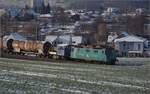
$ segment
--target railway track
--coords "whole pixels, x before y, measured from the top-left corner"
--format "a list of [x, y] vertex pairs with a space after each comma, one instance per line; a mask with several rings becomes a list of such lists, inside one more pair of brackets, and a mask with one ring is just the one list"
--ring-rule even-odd
[[26, 60], [39, 61], [51, 62], [64, 63], [77, 63], [75, 64], [83, 63], [96, 64], [106, 64], [103, 62], [94, 62], [88, 61], [78, 60], [74, 60], [60, 59], [54, 59], [46, 57], [32, 56], [24, 55], [10, 54], [6, 53], [2, 53], [2, 56], [0, 57], [5, 58], [15, 59]]
[[[32, 56], [24, 55], [10, 54], [6, 53], [2, 53], [2, 57], [6, 58], [17, 59], [28, 60], [41, 61], [57, 61], [53, 59], [51, 59], [47, 57], [43, 57], [33, 56], [35, 55]], [[59, 61], [61, 60], [56, 60], [58, 61]]]

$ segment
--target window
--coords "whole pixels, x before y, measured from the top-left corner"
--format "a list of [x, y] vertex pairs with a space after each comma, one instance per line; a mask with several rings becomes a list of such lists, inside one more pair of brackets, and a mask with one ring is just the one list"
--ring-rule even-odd
[[60, 41], [56, 43], [60, 44], [64, 44], [63, 43], [62, 41]]
[[98, 53], [98, 50], [93, 51], [96, 53]]
[[148, 26], [146, 24], [144, 27], [145, 30], [148, 30]]
[[76, 43], [74, 40], [72, 43]]
[[128, 51], [130, 48], [130, 44], [128, 44], [127, 47]]
[[123, 47], [124, 51], [126, 48], [126, 44], [124, 42]]
[[72, 47], [71, 49], [72, 53], [74, 50]]
[[90, 52], [91, 51], [87, 49], [86, 52]]
[[64, 48], [62, 47], [60, 47], [59, 50], [64, 50]]
[[138, 45], [138, 50], [142, 49], [141, 48], [141, 45], [139, 43]]
[[123, 46], [125, 47], [126, 45], [124, 42]]
[[76, 50], [79, 51], [80, 51], [80, 49]]

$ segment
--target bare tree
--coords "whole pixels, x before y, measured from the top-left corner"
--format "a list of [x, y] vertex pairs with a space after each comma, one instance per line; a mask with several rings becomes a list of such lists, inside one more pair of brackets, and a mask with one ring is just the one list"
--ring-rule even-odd
[[70, 20], [69, 15], [66, 13], [65, 13], [63, 8], [59, 7], [60, 8], [56, 8], [56, 11], [53, 17], [52, 22], [53, 23], [59, 23], [61, 25], [65, 25], [69, 24]]
[[96, 21], [93, 25], [93, 26], [95, 29], [94, 36], [97, 44], [100, 44], [108, 42], [107, 41], [108, 34], [107, 25], [105, 21], [104, 21], [102, 17], [98, 17], [100, 18], [96, 19]]
[[134, 17], [129, 16], [127, 20], [127, 28], [128, 32], [136, 35], [143, 35], [144, 33], [144, 27], [145, 19], [144, 15], [137, 15]]

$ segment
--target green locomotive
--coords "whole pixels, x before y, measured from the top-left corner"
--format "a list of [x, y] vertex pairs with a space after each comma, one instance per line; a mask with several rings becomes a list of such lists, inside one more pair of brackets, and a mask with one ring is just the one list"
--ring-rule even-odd
[[92, 61], [103, 62], [109, 64], [115, 64], [115, 63], [117, 59], [116, 58], [116, 53], [114, 49], [110, 47], [97, 48], [81, 47], [73, 46], [71, 46], [67, 48], [65, 55], [70, 57], [72, 59], [84, 60], [88, 61]]

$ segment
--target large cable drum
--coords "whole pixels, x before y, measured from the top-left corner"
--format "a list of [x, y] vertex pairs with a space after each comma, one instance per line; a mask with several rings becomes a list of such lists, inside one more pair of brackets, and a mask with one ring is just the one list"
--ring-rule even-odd
[[12, 42], [12, 46], [13, 50], [19, 51], [32, 52], [38, 52], [40, 54], [48, 55], [50, 50], [51, 52], [53, 49], [53, 45], [52, 47], [51, 43], [47, 42], [35, 41], [16, 41], [16, 40]]
[[36, 46], [37, 48], [37, 44], [36, 41], [14, 41], [13, 44], [14, 49], [15, 48], [19, 48], [23, 51], [26, 51], [31, 52], [29, 51], [33, 52], [36, 52], [37, 51]]
[[12, 44], [13, 49], [20, 52], [20, 50], [25, 49], [24, 47], [25, 43], [26, 42], [22, 41], [14, 40]]
[[32, 41], [25, 41], [24, 47], [25, 48], [21, 50], [27, 51], [31, 51], [32, 47], [31, 49]]
[[42, 49], [43, 51], [43, 43], [39, 41], [37, 41], [37, 44], [36, 49]]
[[49, 53], [49, 51], [55, 51], [52, 49], [54, 49], [51, 43], [49, 42], [45, 42], [43, 45], [43, 53], [46, 55], [50, 54]]
[[41, 52], [41, 50], [44, 55], [48, 55], [49, 53], [49, 51], [53, 51], [53, 47], [51, 43], [49, 42], [38, 42], [37, 44], [37, 48], [39, 52]]
[[37, 50], [37, 42], [33, 42], [32, 47], [32, 51]]

